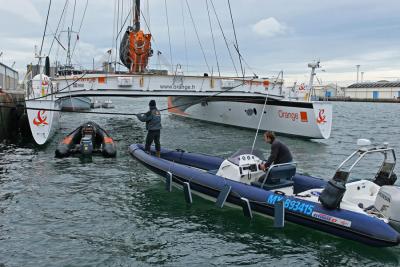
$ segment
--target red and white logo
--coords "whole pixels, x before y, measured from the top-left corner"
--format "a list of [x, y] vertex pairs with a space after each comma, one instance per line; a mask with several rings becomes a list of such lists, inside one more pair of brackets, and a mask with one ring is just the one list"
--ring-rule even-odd
[[37, 126], [46, 125], [48, 125], [47, 118], [47, 116], [43, 116], [46, 112], [46, 110], [40, 110], [42, 111], [38, 111], [36, 118], [33, 119], [33, 124]]
[[325, 113], [324, 109], [320, 109], [319, 112], [318, 116], [317, 121], [318, 124], [322, 124], [327, 122], [326, 119], [326, 115], [324, 115], [324, 111]]

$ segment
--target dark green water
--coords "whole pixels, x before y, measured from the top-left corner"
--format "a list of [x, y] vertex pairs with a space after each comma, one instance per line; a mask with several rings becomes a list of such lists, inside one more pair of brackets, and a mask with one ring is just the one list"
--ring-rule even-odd
[[[46, 147], [36, 147], [31, 144], [0, 146], [0, 266], [136, 266], [157, 265], [180, 266], [244, 265], [293, 266], [398, 266], [400, 261], [400, 248], [377, 249], [288, 223], [283, 230], [273, 229], [271, 220], [257, 216], [251, 221], [243, 217], [241, 210], [226, 208], [219, 210], [212, 203], [195, 196], [193, 206], [185, 205], [182, 191], [174, 189], [172, 193], [165, 192], [161, 178], [149, 171], [128, 155], [128, 144], [143, 142], [145, 135], [144, 125], [135, 118], [112, 116], [63, 114], [61, 118], [61, 129]], [[373, 142], [380, 143], [387, 141], [400, 152], [400, 104], [334, 103], [334, 125], [331, 139], [323, 141], [309, 141], [280, 137], [290, 147], [301, 170], [314, 175], [330, 178], [341, 161], [356, 148], [356, 138], [371, 138]], [[214, 125], [201, 122], [181, 119], [165, 115], [163, 119], [162, 146], [170, 148], [180, 148], [191, 151], [226, 156], [243, 146], [251, 146], [254, 136], [254, 131]], [[117, 142], [118, 154], [116, 159], [93, 158], [92, 162], [83, 162], [78, 158], [54, 159], [54, 151], [59, 140], [79, 124], [90, 119], [94, 120], [107, 129]], [[127, 112], [146, 111], [148, 99], [130, 100], [114, 99], [118, 111]], [[370, 177], [377, 163], [371, 159], [355, 170], [354, 178]], [[268, 153], [269, 149], [259, 137], [257, 146]], [[158, 101], [161, 107], [166, 107], [165, 99]], [[395, 172], [400, 173], [398, 165]]]

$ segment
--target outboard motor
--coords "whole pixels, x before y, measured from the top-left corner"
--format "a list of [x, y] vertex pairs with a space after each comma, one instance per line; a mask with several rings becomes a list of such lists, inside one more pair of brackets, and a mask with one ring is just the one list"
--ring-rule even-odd
[[324, 189], [321, 193], [319, 197], [319, 200], [324, 207], [328, 209], [333, 209], [340, 208], [340, 204], [345, 193], [346, 189], [346, 182], [349, 175], [349, 172], [341, 171], [340, 170], [336, 172], [334, 177], [330, 180], [329, 180]]
[[400, 187], [394, 186], [382, 186], [379, 191], [375, 200], [374, 206], [377, 211], [389, 219], [390, 225], [394, 227], [398, 231], [400, 232]]
[[80, 151], [82, 155], [87, 155], [85, 156], [92, 155], [93, 151], [93, 147], [92, 136], [84, 135], [86, 136], [82, 137], [80, 144]]
[[81, 130], [82, 134], [82, 136], [80, 144], [80, 151], [82, 155], [91, 155], [93, 152], [93, 138], [94, 140], [96, 134], [95, 131], [94, 127], [91, 123], [87, 123], [87, 124], [83, 126]]

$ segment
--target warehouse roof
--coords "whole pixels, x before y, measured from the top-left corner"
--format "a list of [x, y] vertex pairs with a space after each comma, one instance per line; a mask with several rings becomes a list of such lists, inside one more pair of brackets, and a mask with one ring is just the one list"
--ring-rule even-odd
[[378, 82], [370, 82], [356, 83], [349, 86], [346, 88], [373, 88], [396, 87], [400, 87], [400, 81], [393, 82], [385, 81], [380, 81]]

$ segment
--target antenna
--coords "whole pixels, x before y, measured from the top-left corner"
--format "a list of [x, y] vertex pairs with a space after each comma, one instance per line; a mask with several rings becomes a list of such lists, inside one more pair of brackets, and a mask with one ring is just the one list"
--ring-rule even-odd
[[316, 68], [320, 68], [320, 60], [316, 61], [318, 62], [310, 63], [309, 62], [308, 67], [311, 68], [311, 71], [309, 83], [309, 91], [310, 89], [309, 98], [310, 98], [313, 91], [313, 84], [314, 76], [316, 76], [316, 71], [315, 73]]

